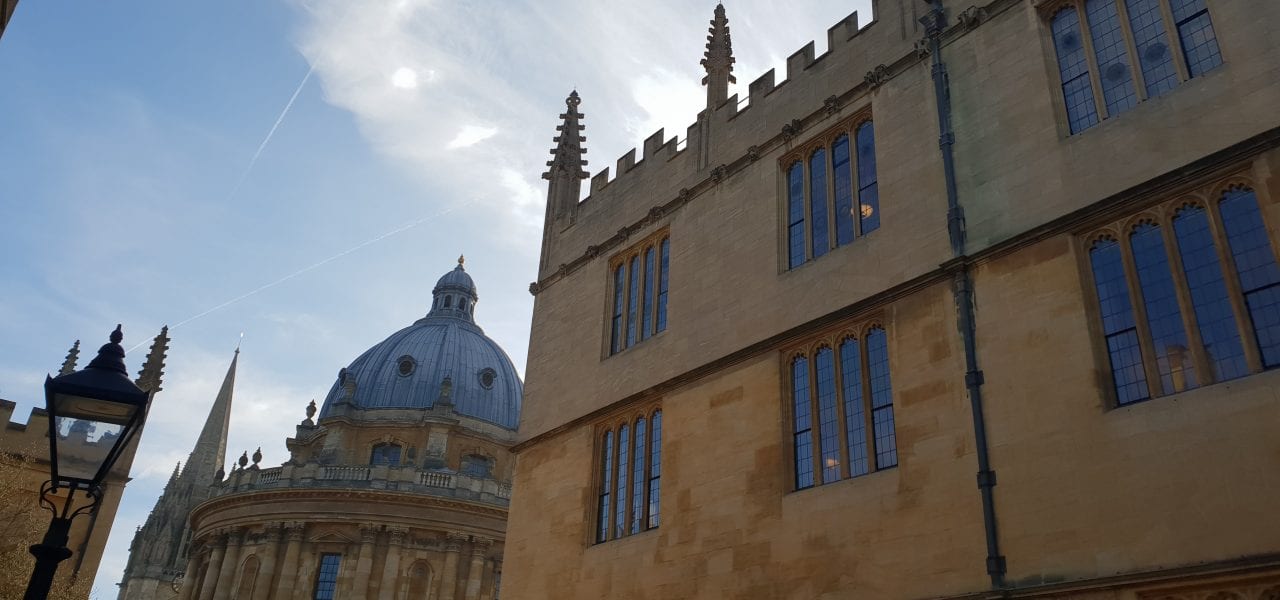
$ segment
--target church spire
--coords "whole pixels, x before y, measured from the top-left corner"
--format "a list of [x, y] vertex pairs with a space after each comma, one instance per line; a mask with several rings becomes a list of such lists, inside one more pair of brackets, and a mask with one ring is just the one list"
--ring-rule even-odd
[[582, 145], [587, 139], [581, 133], [585, 127], [579, 122], [586, 116], [577, 111], [581, 101], [575, 89], [566, 99], [566, 111], [560, 115], [563, 124], [557, 126], [558, 135], [552, 139], [557, 145], [551, 151], [553, 158], [546, 163], [549, 168], [541, 176], [549, 182], [547, 209], [548, 221], [567, 217], [572, 221], [575, 215], [581, 189], [581, 180], [590, 177], [584, 167], [588, 162], [581, 156], [587, 152]]
[[225, 463], [225, 457], [230, 414], [238, 359], [240, 351], [237, 347], [220, 389], [195, 445], [186, 462], [184, 473], [191, 472], [199, 479], [207, 479], [211, 484], [214, 473]]
[[169, 342], [168, 327], [164, 326], [155, 338], [142, 368], [139, 373], [136, 383], [140, 388], [154, 395], [162, 389], [161, 385], [163, 376], [164, 363]]
[[70, 349], [59, 371], [59, 375], [66, 375], [74, 372], [80, 349], [80, 340], [76, 340]]
[[732, 53], [732, 47], [728, 21], [723, 4], [717, 4], [708, 32], [706, 51], [701, 62], [707, 73], [702, 82], [707, 88], [707, 96], [708, 108], [714, 109], [728, 99], [728, 85], [736, 82], [736, 78], [732, 73], [735, 60]]

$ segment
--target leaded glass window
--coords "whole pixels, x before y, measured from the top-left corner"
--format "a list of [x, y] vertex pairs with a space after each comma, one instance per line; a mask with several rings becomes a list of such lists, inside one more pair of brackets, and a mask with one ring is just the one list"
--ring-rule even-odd
[[792, 446], [796, 489], [802, 489], [893, 467], [897, 464], [896, 433], [886, 331], [877, 324], [865, 328], [863, 336], [843, 335], [834, 347], [823, 343], [810, 355], [803, 352], [795, 353], [788, 363], [791, 394], [790, 401], [793, 430]]
[[811, 243], [810, 255], [814, 258], [818, 258], [826, 253], [830, 245], [828, 233], [828, 215], [830, 210], [827, 191], [827, 170], [825, 149], [819, 147], [811, 156], [809, 160], [809, 184]]
[[1095, 236], [1089, 250], [1089, 259], [1116, 404], [1121, 405], [1228, 380], [1280, 366], [1280, 266], [1255, 190], [1236, 184], [1217, 194], [1214, 202], [1179, 199], [1126, 226], [1112, 226], [1111, 231], [1125, 231], [1124, 243], [1119, 243], [1110, 232]]
[[[1223, 63], [1208, 9], [1204, 0], [1065, 0], [1049, 18], [1070, 134], [1075, 134], [1128, 110], [1143, 100], [1164, 94], [1186, 79], [1198, 77]], [[1169, 27], [1173, 27], [1176, 36], [1169, 36]]]
[[615, 257], [611, 262], [611, 281], [612, 293], [609, 354], [616, 354], [649, 338], [666, 329], [669, 280], [670, 250], [670, 241], [665, 231], [653, 236]]
[[341, 554], [321, 554], [321, 559], [317, 574], [313, 596], [313, 600], [331, 600], [335, 599], [336, 586], [341, 558]]
[[401, 446], [391, 443], [380, 443], [372, 447], [370, 462], [371, 465], [389, 465], [394, 466], [399, 465], [401, 457]]
[[797, 161], [790, 168], [787, 175], [788, 203], [788, 233], [789, 267], [793, 268], [802, 264], [807, 260], [805, 249], [805, 232], [804, 228], [805, 212], [804, 204], [803, 167], [801, 162]]
[[628, 420], [612, 423], [600, 437], [599, 493], [596, 508], [595, 539], [597, 543], [632, 535], [657, 527], [659, 522], [662, 426], [660, 409], [648, 408]]
[[818, 139], [784, 158], [785, 206], [785, 247], [787, 268], [792, 269], [804, 264], [877, 229], [879, 225], [879, 206], [874, 137], [874, 127], [865, 114], [861, 114], [820, 135]]

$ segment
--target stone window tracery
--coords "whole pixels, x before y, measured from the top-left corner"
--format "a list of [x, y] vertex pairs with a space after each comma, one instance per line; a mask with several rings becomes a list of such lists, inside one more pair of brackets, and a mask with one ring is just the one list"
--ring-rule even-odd
[[667, 323], [667, 305], [669, 281], [670, 247], [669, 233], [664, 229], [614, 257], [610, 262], [611, 298], [609, 328], [609, 355], [616, 354], [641, 342], [665, 330]]
[[1047, 15], [1059, 70], [1061, 90], [1066, 109], [1069, 132], [1075, 134], [1131, 109], [1141, 101], [1159, 96], [1191, 78], [1197, 77], [1222, 64], [1222, 58], [1205, 0], [1055, 0], [1042, 5]]
[[658, 527], [660, 514], [661, 443], [662, 433], [662, 412], [659, 406], [652, 406], [630, 413], [628, 418], [609, 420], [596, 437], [599, 441], [597, 448], [597, 502], [595, 508], [595, 542], [599, 543], [635, 534]]
[[867, 109], [821, 135], [815, 141], [784, 157], [781, 162], [785, 198], [783, 202], [785, 246], [787, 269], [793, 269], [873, 231], [879, 227], [879, 205], [875, 155], [874, 126]]
[[792, 426], [791, 447], [794, 464], [794, 488], [800, 490], [897, 466], [896, 433], [886, 330], [874, 320], [785, 353], [789, 395], [787, 400]]
[[1096, 313], [1100, 321], [1114, 404], [1125, 405], [1247, 375], [1280, 366], [1280, 264], [1262, 212], [1259, 194], [1249, 180], [1239, 177], [1212, 185], [1200, 193], [1180, 197], [1090, 233], [1084, 239]]

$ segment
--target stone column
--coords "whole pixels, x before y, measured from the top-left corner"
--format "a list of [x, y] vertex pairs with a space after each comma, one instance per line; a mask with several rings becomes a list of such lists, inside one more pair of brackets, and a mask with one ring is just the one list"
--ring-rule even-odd
[[357, 560], [352, 590], [354, 597], [362, 598], [367, 595], [375, 548], [378, 531], [378, 526], [371, 524], [362, 524], [360, 528], [361, 542]]
[[271, 523], [266, 526], [265, 540], [261, 547], [259, 572], [251, 600], [269, 600], [275, 571], [277, 555], [279, 551], [279, 543], [283, 526], [279, 523]]
[[458, 570], [459, 555], [462, 545], [466, 540], [468, 536], [458, 533], [448, 533], [445, 539], [445, 559], [440, 578], [440, 585], [437, 595], [437, 600], [456, 600], [456, 582]]
[[213, 600], [229, 600], [230, 596], [237, 586], [237, 580], [240, 550], [243, 539], [243, 531], [236, 529], [231, 529], [227, 536], [226, 548], [220, 569], [217, 573], [218, 585], [213, 596]]
[[198, 571], [201, 565], [201, 557], [203, 550], [198, 551], [194, 546], [189, 549], [189, 558], [184, 572], [183, 581], [179, 594], [178, 600], [193, 600], [192, 598], [195, 593], [194, 587], [199, 575]]
[[498, 580], [501, 572], [501, 560], [497, 558], [487, 562], [486, 575], [486, 583], [482, 583], [482, 587], [480, 600], [492, 600], [498, 591], [497, 587], [499, 582]]
[[405, 540], [407, 530], [399, 527], [388, 527], [389, 536], [388, 545], [381, 582], [378, 593], [380, 599], [393, 600], [396, 596], [396, 586], [399, 569], [400, 556]]
[[226, 535], [222, 532], [216, 532], [212, 538], [210, 544], [212, 550], [210, 560], [204, 571], [204, 580], [198, 596], [198, 600], [212, 600], [218, 581], [218, 574], [221, 568], [226, 547]]
[[473, 541], [471, 553], [471, 560], [465, 587], [465, 600], [478, 600], [486, 561], [486, 555], [493, 542], [486, 538], [476, 537]]
[[298, 576], [298, 565], [300, 548], [304, 532], [304, 524], [299, 522], [291, 522], [284, 525], [285, 536], [287, 543], [283, 560], [281, 565], [279, 581], [275, 587], [275, 593], [271, 596], [271, 600], [288, 600], [293, 598]]

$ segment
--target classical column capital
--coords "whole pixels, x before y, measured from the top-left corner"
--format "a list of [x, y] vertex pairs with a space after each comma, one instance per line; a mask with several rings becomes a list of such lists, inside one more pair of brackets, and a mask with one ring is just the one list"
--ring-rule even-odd
[[301, 522], [287, 522], [284, 526], [286, 536], [289, 542], [293, 542], [302, 541], [305, 530], [305, 524]]
[[472, 553], [477, 556], [482, 556], [487, 553], [494, 543], [493, 539], [477, 536], [473, 538]]
[[279, 522], [271, 522], [265, 525], [264, 539], [268, 542], [274, 542], [280, 539], [281, 534], [283, 530], [283, 524]]
[[401, 527], [388, 527], [389, 540], [389, 544], [396, 546], [400, 546], [404, 544], [408, 529]]
[[375, 543], [380, 530], [380, 526], [370, 523], [364, 523], [359, 526], [361, 541], [362, 544], [371, 544]]
[[244, 541], [245, 531], [238, 528], [230, 528], [226, 534], [227, 546], [235, 545], [239, 545]]
[[444, 543], [444, 547], [447, 552], [452, 552], [456, 553], [460, 551], [462, 546], [470, 537], [465, 534], [454, 532], [448, 532], [445, 537]]

